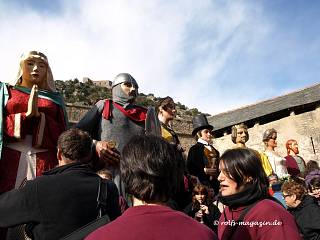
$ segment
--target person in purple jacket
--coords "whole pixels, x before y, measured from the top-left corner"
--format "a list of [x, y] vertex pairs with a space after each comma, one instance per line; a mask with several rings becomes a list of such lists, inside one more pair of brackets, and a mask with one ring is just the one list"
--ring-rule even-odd
[[314, 178], [320, 177], [320, 169], [317, 161], [311, 160], [306, 164], [305, 179], [305, 183], [307, 187], [310, 187], [310, 181]]
[[206, 226], [200, 223], [183, 213], [171, 209], [166, 204], [177, 190], [183, 177], [184, 167], [184, 161], [177, 149], [169, 143], [161, 138], [153, 136], [146, 136], [140, 135], [132, 138], [124, 148], [122, 154], [122, 158], [120, 162], [120, 171], [127, 190], [133, 197], [133, 207], [128, 208], [122, 215], [112, 222], [98, 229], [89, 235], [86, 240], [100, 240], [104, 239], [113, 240], [142, 240], [146, 239], [159, 240], [213, 240], [217, 239], [215, 233]]
[[220, 173], [218, 177], [220, 184], [220, 190], [218, 200], [226, 206], [220, 218], [218, 229], [218, 236], [220, 240], [229, 240], [233, 239], [250, 240], [267, 240], [271, 239], [284, 240], [288, 239], [293, 240], [301, 239], [294, 219], [279, 202], [270, 197], [268, 193], [268, 186], [267, 177], [264, 171], [258, 154], [254, 150], [246, 148], [227, 149], [220, 158], [219, 167]]

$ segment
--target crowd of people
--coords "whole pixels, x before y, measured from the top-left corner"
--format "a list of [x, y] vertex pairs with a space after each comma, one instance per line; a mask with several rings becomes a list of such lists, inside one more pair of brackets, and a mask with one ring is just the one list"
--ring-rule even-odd
[[[55, 89], [53, 77], [47, 57], [42, 52], [30, 51], [21, 56], [18, 75], [14, 82], [0, 84], [0, 240], [41, 239], [60, 239], [107, 215], [110, 222], [91, 232], [85, 239], [169, 239], [197, 239], [201, 240], [218, 239], [224, 240], [233, 239], [320, 239], [320, 168], [315, 160], [305, 161], [299, 154], [298, 142], [292, 138], [286, 142], [287, 156], [281, 156], [277, 151], [277, 131], [272, 128], [264, 131], [262, 138], [265, 148], [262, 152], [248, 148], [246, 144], [249, 139], [248, 127], [243, 122], [231, 128], [232, 147], [220, 154], [218, 146], [213, 146], [213, 128], [203, 113], [194, 117], [192, 134], [197, 141], [186, 153], [172, 125], [176, 112], [174, 100], [170, 96], [160, 99], [156, 104], [154, 114], [151, 110], [135, 104], [138, 93], [138, 83], [129, 73], [119, 73], [112, 82], [112, 99], [99, 100], [74, 127], [69, 128], [63, 98]], [[152, 129], [146, 134], [146, 122]]]

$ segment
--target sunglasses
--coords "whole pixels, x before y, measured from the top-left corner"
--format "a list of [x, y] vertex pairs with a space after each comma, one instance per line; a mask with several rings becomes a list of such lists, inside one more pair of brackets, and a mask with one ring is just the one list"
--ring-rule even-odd
[[291, 194], [283, 194], [284, 199], [285, 198], [293, 195]]

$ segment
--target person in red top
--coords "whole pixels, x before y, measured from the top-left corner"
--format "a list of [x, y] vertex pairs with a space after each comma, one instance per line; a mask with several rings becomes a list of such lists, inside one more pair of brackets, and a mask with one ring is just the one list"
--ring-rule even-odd
[[253, 149], [240, 148], [227, 150], [221, 157], [219, 165], [220, 173], [218, 177], [220, 184], [219, 201], [227, 206], [219, 219], [218, 236], [220, 240], [229, 240], [234, 239], [249, 240], [267, 240], [271, 239], [284, 240], [288, 239], [293, 240], [301, 239], [294, 218], [277, 202], [270, 197], [268, 193], [268, 185], [267, 178], [263, 170], [261, 162], [257, 153]]
[[153, 136], [134, 136], [123, 149], [120, 165], [121, 175], [129, 193], [133, 195], [133, 206], [128, 209], [119, 217], [115, 220], [91, 233], [85, 240], [100, 240], [104, 239], [113, 240], [142, 240], [146, 239], [159, 240], [213, 240], [217, 239], [216, 235], [206, 226], [200, 223], [181, 212], [173, 210], [166, 205], [167, 202], [177, 189], [183, 176], [183, 160], [176, 148], [161, 138]]

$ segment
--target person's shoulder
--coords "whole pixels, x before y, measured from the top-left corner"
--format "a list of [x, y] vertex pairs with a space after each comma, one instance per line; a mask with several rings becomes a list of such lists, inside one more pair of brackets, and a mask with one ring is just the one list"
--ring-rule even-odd
[[204, 148], [204, 145], [201, 143], [197, 142], [193, 145], [192, 145], [190, 149], [195, 149]]
[[105, 236], [108, 236], [108, 239], [113, 240], [121, 239], [121, 235], [123, 234], [123, 232], [120, 234], [117, 234], [117, 232], [121, 231], [123, 226], [121, 226], [121, 221], [119, 227], [119, 221], [117, 221], [123, 217], [121, 216], [119, 217], [113, 221], [97, 229], [89, 234], [85, 239], [86, 240], [100, 240], [105, 239]]
[[103, 181], [106, 185], [109, 192], [113, 192], [117, 191], [117, 187], [115, 183], [111, 180], [107, 179], [102, 179], [102, 183]]
[[47, 183], [50, 178], [47, 176], [41, 175], [43, 176], [38, 176], [37, 178], [30, 180], [26, 181], [24, 185], [22, 185], [20, 189], [24, 191], [29, 191], [35, 193], [35, 191], [38, 191], [41, 186], [45, 186], [43, 187], [47, 188]]
[[267, 239], [272, 239], [276, 236], [279, 236], [279, 239], [300, 239], [299, 234], [293, 215], [288, 212], [285, 208], [278, 203], [272, 200], [268, 199], [263, 199], [252, 209], [248, 213], [245, 218], [245, 221], [255, 223], [261, 224], [261, 233], [266, 235]]
[[148, 109], [148, 108], [139, 104], [133, 103], [129, 105], [125, 108], [130, 109], [137, 109], [141, 111], [142, 112], [147, 113]]
[[289, 213], [280, 203], [270, 199], [263, 199], [258, 202], [249, 213], [252, 217], [257, 218], [269, 219], [273, 220], [278, 219], [282, 219], [287, 218], [291, 216]]
[[319, 206], [316, 198], [312, 196], [308, 195], [306, 195], [303, 200], [302, 202], [304, 207], [309, 208], [315, 209], [316, 212], [320, 213], [320, 206]]
[[147, 111], [148, 109], [148, 107], [138, 104], [134, 104], [135, 107], [140, 108], [143, 110]]
[[98, 100], [95, 104], [95, 106], [99, 107], [103, 107], [106, 102], [106, 101], [111, 102], [113, 101], [109, 99], [102, 99]]
[[273, 209], [283, 209], [284, 211], [284, 208], [280, 205], [281, 204], [275, 201], [276, 200], [268, 199], [262, 199], [264, 200], [260, 200], [257, 204], [256, 207], [261, 208], [268, 210]]
[[184, 213], [177, 211], [175, 211], [173, 210], [174, 213], [172, 214], [176, 215], [177, 220], [179, 221], [182, 227], [183, 228], [188, 226], [188, 228], [192, 229], [192, 233], [189, 234], [195, 234], [197, 235], [197, 239], [202, 240], [211, 239], [218, 239], [211, 229], [209, 228], [205, 225], [200, 223], [192, 218], [188, 216]]
[[291, 219], [292, 221], [293, 217], [280, 203], [270, 199], [264, 199], [259, 202], [250, 210], [248, 214], [250, 219], [256, 219], [254, 220], [260, 219], [273, 221], [275, 220], [282, 221]]
[[204, 148], [204, 145], [200, 143], [197, 142], [197, 143], [190, 147], [189, 152], [188, 150], [188, 154], [189, 158], [190, 156], [194, 156], [196, 154], [201, 154]]

